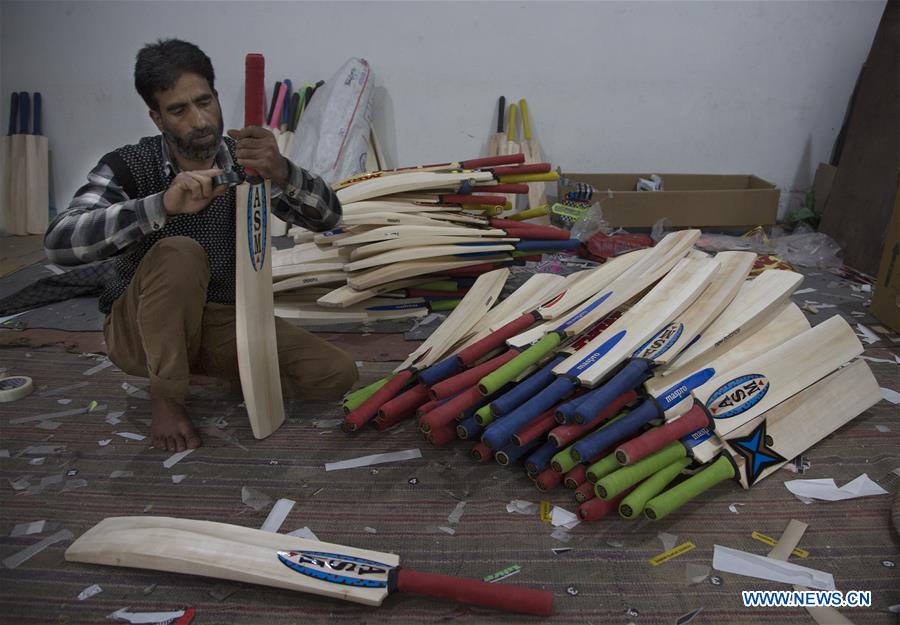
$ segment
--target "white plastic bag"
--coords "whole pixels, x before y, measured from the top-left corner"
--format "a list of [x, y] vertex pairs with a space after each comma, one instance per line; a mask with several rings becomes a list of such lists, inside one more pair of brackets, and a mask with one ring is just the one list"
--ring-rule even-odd
[[298, 126], [292, 154], [288, 155], [295, 164], [321, 177], [330, 184], [365, 171], [366, 155], [369, 149], [368, 139], [373, 115], [373, 77], [369, 64], [363, 59], [351, 58], [315, 93]]

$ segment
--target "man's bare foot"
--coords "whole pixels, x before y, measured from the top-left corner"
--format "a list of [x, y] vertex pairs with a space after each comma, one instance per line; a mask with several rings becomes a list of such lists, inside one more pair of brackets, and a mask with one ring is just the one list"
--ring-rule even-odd
[[173, 400], [165, 398], [152, 398], [151, 442], [155, 448], [176, 452], [197, 448], [201, 445], [201, 440], [197, 433], [194, 429], [184, 407]]

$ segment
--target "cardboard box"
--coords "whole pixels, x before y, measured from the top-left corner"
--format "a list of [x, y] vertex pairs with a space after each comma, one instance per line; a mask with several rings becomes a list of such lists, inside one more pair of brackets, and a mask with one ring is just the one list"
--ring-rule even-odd
[[870, 310], [878, 319], [896, 332], [900, 333], [900, 174], [898, 174], [897, 189], [891, 218], [889, 222], [881, 258], [873, 297]]
[[[561, 184], [570, 181], [586, 183], [601, 191], [600, 197], [605, 219], [614, 227], [651, 228], [660, 218], [668, 218], [671, 226], [682, 227], [712, 227], [745, 228], [775, 224], [778, 209], [779, 191], [774, 184], [752, 175], [661, 174], [665, 190], [656, 192], [635, 192], [639, 178], [649, 178], [650, 174], [592, 174], [564, 173], [558, 186], [559, 199], [564, 198], [566, 192], [575, 190], [574, 186]], [[613, 198], [607, 198], [606, 189], [613, 192]]]

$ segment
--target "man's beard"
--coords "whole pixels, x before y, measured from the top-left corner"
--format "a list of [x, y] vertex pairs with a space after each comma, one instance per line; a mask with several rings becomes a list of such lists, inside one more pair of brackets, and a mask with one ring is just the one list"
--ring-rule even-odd
[[[205, 128], [192, 130], [184, 137], [180, 137], [167, 129], [163, 129], [163, 134], [167, 141], [181, 157], [191, 161], [204, 161], [213, 157], [218, 151], [221, 141], [224, 128], [223, 121], [220, 117], [217, 129], [210, 126]], [[200, 143], [199, 140], [204, 139], [210, 136], [215, 138], [209, 143]]]

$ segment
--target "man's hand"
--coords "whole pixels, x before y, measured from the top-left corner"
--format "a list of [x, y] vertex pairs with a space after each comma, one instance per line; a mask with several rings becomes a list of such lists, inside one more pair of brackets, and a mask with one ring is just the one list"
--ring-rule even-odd
[[232, 129], [228, 131], [228, 135], [237, 141], [236, 154], [238, 163], [243, 167], [249, 167], [257, 171], [261, 177], [272, 180], [279, 187], [284, 188], [288, 181], [289, 169], [287, 160], [280, 153], [274, 135], [267, 129], [257, 126], [250, 126], [239, 130]]
[[221, 185], [213, 187], [212, 178], [224, 172], [219, 169], [210, 169], [208, 170], [183, 171], [177, 175], [164, 195], [164, 206], [167, 215], [188, 214], [197, 213], [206, 208], [214, 198], [228, 191], [228, 185]]

